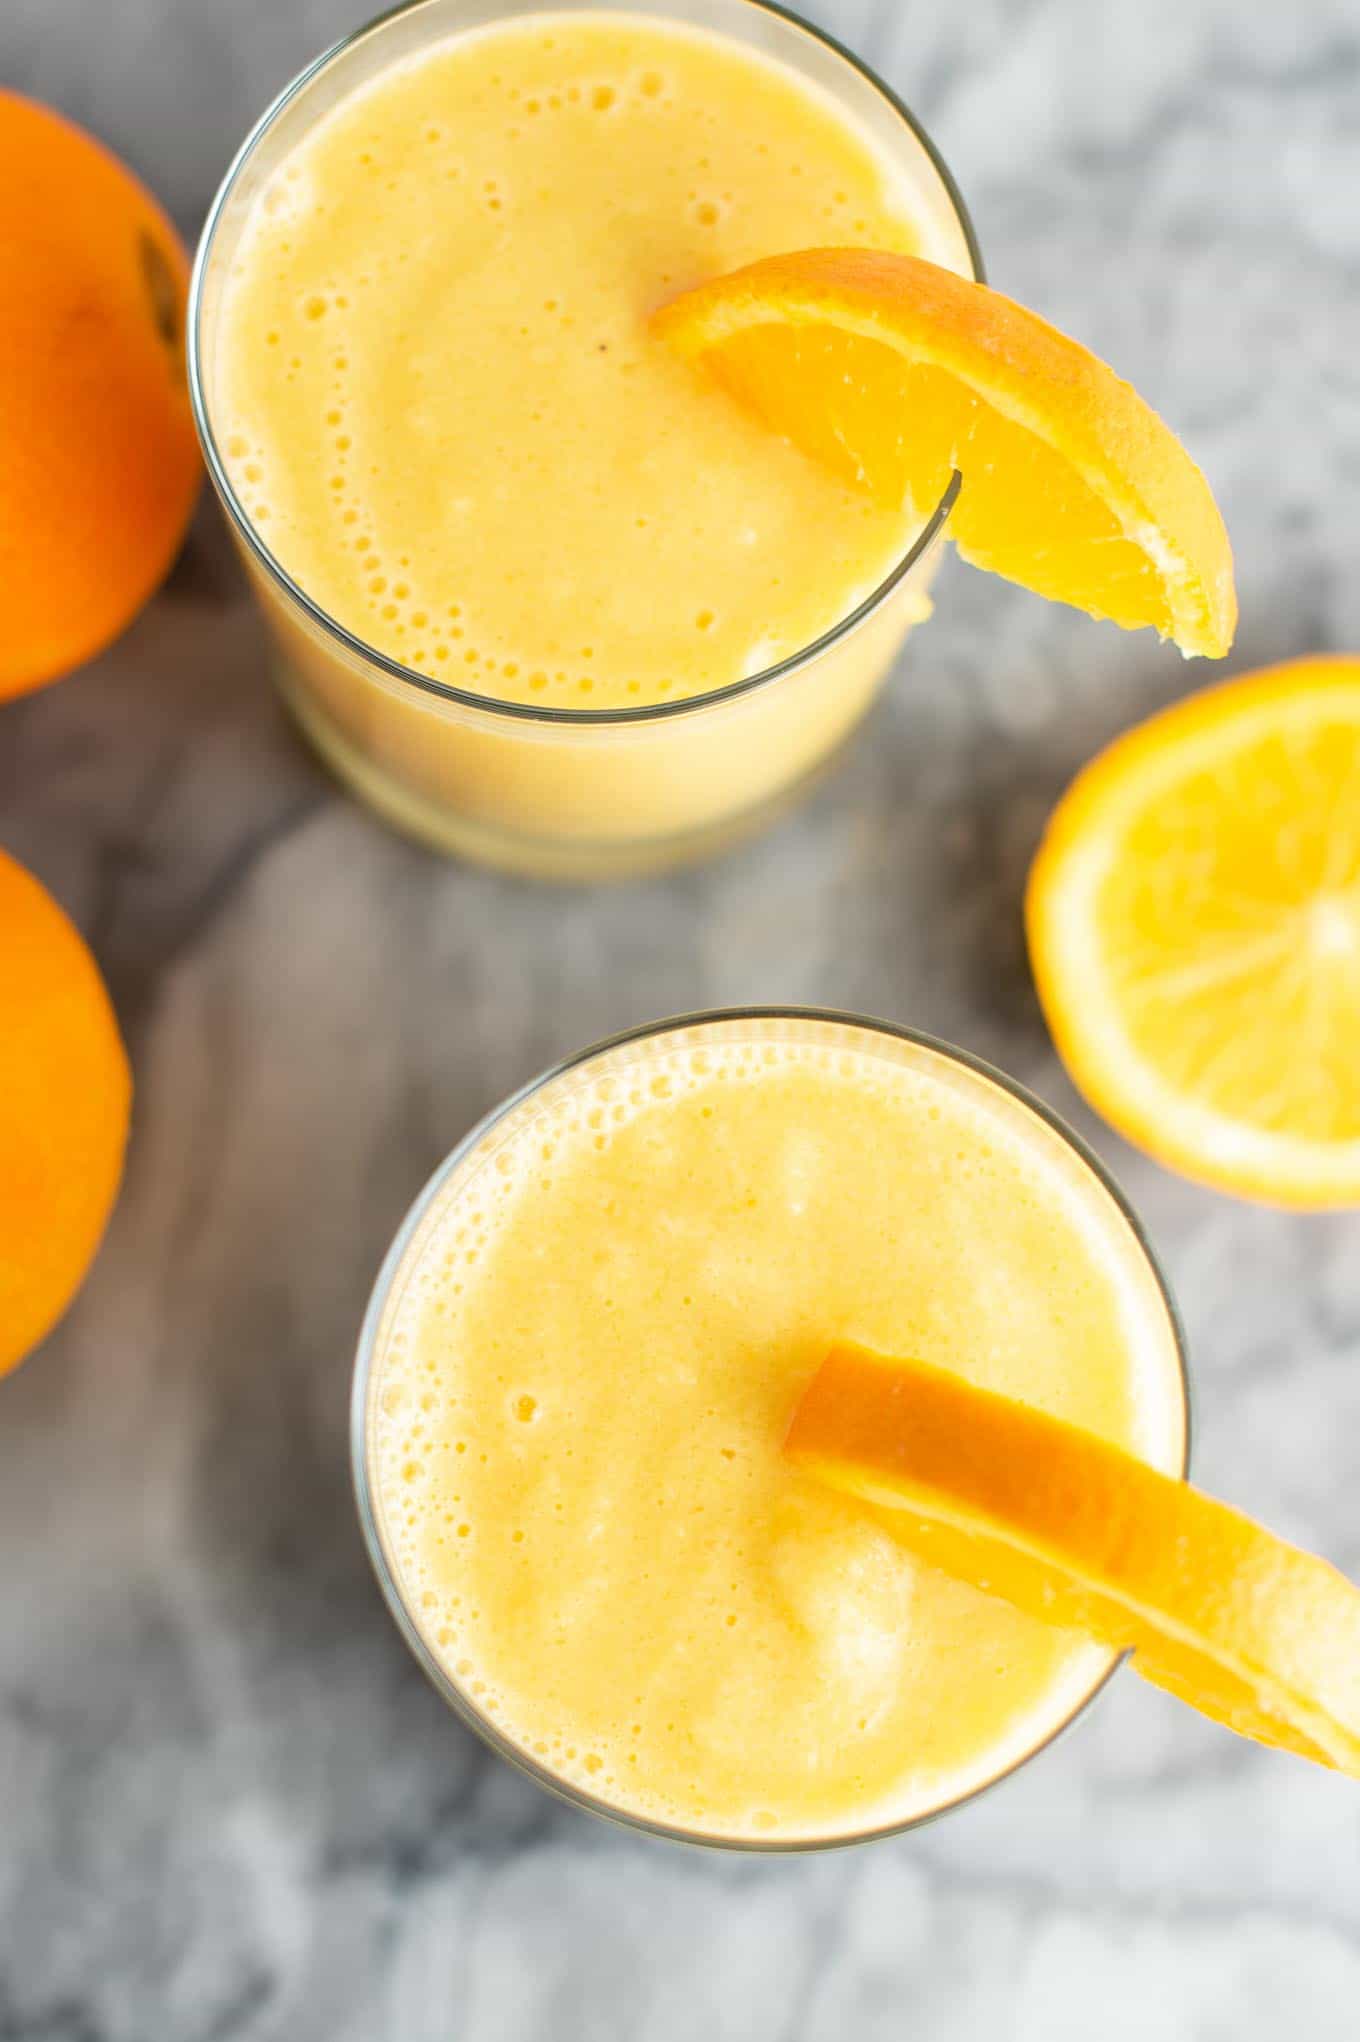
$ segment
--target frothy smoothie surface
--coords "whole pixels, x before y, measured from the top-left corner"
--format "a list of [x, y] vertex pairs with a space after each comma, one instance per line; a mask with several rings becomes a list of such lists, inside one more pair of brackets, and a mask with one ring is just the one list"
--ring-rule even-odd
[[1115, 1205], [1059, 1137], [998, 1087], [935, 1054], [856, 1031], [766, 1026], [733, 1041], [730, 1028], [656, 1038], [554, 1082], [485, 1137], [428, 1210], [386, 1305], [369, 1396], [370, 1462], [385, 1545], [413, 1618], [448, 1675], [509, 1740], [555, 1774], [644, 1817], [713, 1835], [770, 1840], [844, 1835], [930, 1810], [1001, 1770], [1059, 1723], [1104, 1668], [1099, 1648], [1043, 1626], [914, 1560], [866, 1510], [787, 1465], [779, 1448], [795, 1402], [836, 1334], [919, 1356], [1056, 1411], [1175, 1469], [1184, 1439], [1174, 1332], [1144, 1256]]
[[756, 257], [807, 245], [864, 243], [957, 261], [957, 233], [912, 212], [910, 195], [864, 132], [788, 69], [729, 40], [636, 16], [541, 15], [447, 40], [382, 72], [317, 122], [260, 192], [226, 284], [213, 404], [230, 475], [262, 538], [308, 594], [362, 639], [416, 669], [498, 698], [582, 708], [637, 705], [721, 687], [813, 642], [873, 590], [908, 546], [920, 520], [875, 507], [766, 431], [645, 333], [646, 315], [676, 290]]

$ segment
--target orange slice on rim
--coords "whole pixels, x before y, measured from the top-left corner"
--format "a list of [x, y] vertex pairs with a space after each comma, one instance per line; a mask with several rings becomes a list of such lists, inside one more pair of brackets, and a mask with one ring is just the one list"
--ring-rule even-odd
[[809, 455], [882, 501], [929, 515], [957, 468], [964, 482], [947, 527], [964, 559], [1047, 596], [1132, 628], [1151, 625], [1185, 652], [1221, 656], [1231, 643], [1237, 613], [1229, 541], [1210, 486], [1173, 433], [1129, 385], [1089, 351], [1010, 298], [920, 258], [873, 250], [828, 248], [768, 258], [690, 289], [653, 314], [652, 331], [679, 353], [703, 364], [732, 395]]
[[830, 1351], [795, 1412], [785, 1448], [811, 1474], [872, 1504], [888, 1530], [935, 1564], [1050, 1624], [1081, 1631], [1116, 1650], [1131, 1649], [1135, 1671], [1236, 1731], [1360, 1777], [1360, 1592], [1330, 1565], [1280, 1539], [1242, 1514], [1087, 1431], [939, 1368], [841, 1342]]

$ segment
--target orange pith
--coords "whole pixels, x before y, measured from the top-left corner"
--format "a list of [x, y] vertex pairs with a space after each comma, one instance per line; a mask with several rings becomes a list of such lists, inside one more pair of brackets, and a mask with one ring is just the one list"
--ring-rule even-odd
[[1240, 1195], [1301, 1208], [1360, 1204], [1360, 717], [1360, 659], [1337, 657], [1295, 662], [1204, 690], [1125, 735], [1082, 771], [1055, 811], [1031, 874], [1025, 915], [1039, 996], [1060, 1052], [1080, 1090], [1129, 1138], [1183, 1173]]
[[680, 352], [702, 362], [733, 395], [809, 454], [887, 502], [910, 504], [923, 518], [935, 507], [957, 467], [964, 481], [948, 530], [966, 560], [1130, 629], [1150, 624], [1187, 652], [1221, 656], [1230, 644], [1237, 615], [1230, 550], [1220, 514], [1205, 479], [1173, 434], [1128, 384], [1090, 352], [1003, 295], [920, 258], [881, 251], [831, 248], [768, 258], [688, 290], [653, 315], [653, 331]]
[[131, 1089], [127, 1060], [107, 993], [88, 947], [56, 902], [24, 868], [0, 851], [0, 1375], [4, 1374], [47, 1334], [75, 1294], [97, 1249], [117, 1192], [127, 1134]]
[[1360, 1593], [1329, 1564], [1292, 1546], [1238, 1512], [1085, 1430], [937, 1368], [841, 1342], [832, 1348], [796, 1410], [785, 1449], [812, 1474], [867, 1501], [890, 1530], [931, 1562], [1051, 1624], [1082, 1631], [1116, 1650], [1130, 1649], [1142, 1676], [1240, 1733], [1360, 1776]]
[[0, 88], [0, 699], [43, 685], [94, 655], [126, 625], [164, 577], [183, 536], [202, 475], [181, 363], [188, 263], [170, 221], [129, 171], [93, 139], [47, 108]]

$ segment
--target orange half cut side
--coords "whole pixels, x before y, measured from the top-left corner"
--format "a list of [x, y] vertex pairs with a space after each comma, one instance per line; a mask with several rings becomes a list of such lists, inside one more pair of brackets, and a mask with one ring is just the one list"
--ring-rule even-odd
[[1318, 1208], [1360, 1205], [1360, 658], [1335, 656], [1294, 662], [1202, 690], [1121, 737], [1079, 774], [1050, 820], [1027, 887], [1026, 924], [1036, 986], [1054, 1039], [1074, 1082], [1115, 1128], [1168, 1165], [1221, 1190], [1285, 1207]]

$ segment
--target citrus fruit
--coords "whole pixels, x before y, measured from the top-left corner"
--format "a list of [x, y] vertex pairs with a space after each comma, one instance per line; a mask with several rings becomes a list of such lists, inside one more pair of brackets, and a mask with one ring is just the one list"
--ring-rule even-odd
[[1360, 1203], [1360, 659], [1320, 657], [1261, 671], [1198, 693], [1129, 732], [1085, 768], [1056, 808], [1031, 871], [1025, 910], [1038, 993], [1058, 1048], [1079, 1090], [1127, 1138], [1185, 1174], [1230, 1192], [1285, 1206], [1320, 1207]]
[[1360, 1776], [1360, 1592], [1327, 1563], [1281, 1540], [1246, 1516], [1080, 1427], [925, 1363], [888, 1357], [849, 1343], [833, 1346], [795, 1412], [785, 1449], [814, 1475], [869, 1502], [898, 1537], [945, 1570], [1053, 1625], [1079, 1630], [1112, 1648], [1132, 1650], [1135, 1671], [1240, 1733]]
[[935, 508], [956, 468], [963, 482], [947, 528], [964, 558], [1042, 594], [1131, 628], [1151, 625], [1187, 652], [1221, 656], [1231, 643], [1237, 613], [1229, 542], [1209, 485], [1175, 436], [1132, 388], [1089, 351], [1004, 295], [922, 259], [883, 251], [829, 247], [764, 259], [688, 290], [652, 315], [653, 331], [681, 354], [701, 362], [734, 396], [811, 456], [887, 503], [907, 504], [923, 517]]
[[162, 580], [179, 546], [198, 490], [201, 471], [181, 363], [187, 259], [168, 219], [133, 175], [93, 139], [45, 107], [0, 88], [0, 699], [51, 681], [92, 656], [121, 631]]
[[97, 1249], [116, 1196], [127, 1136], [131, 1090], [128, 1064], [106, 989], [85, 941], [45, 889], [19, 864], [0, 851], [0, 1376], [13, 1367], [48, 1333], [75, 1294]]

